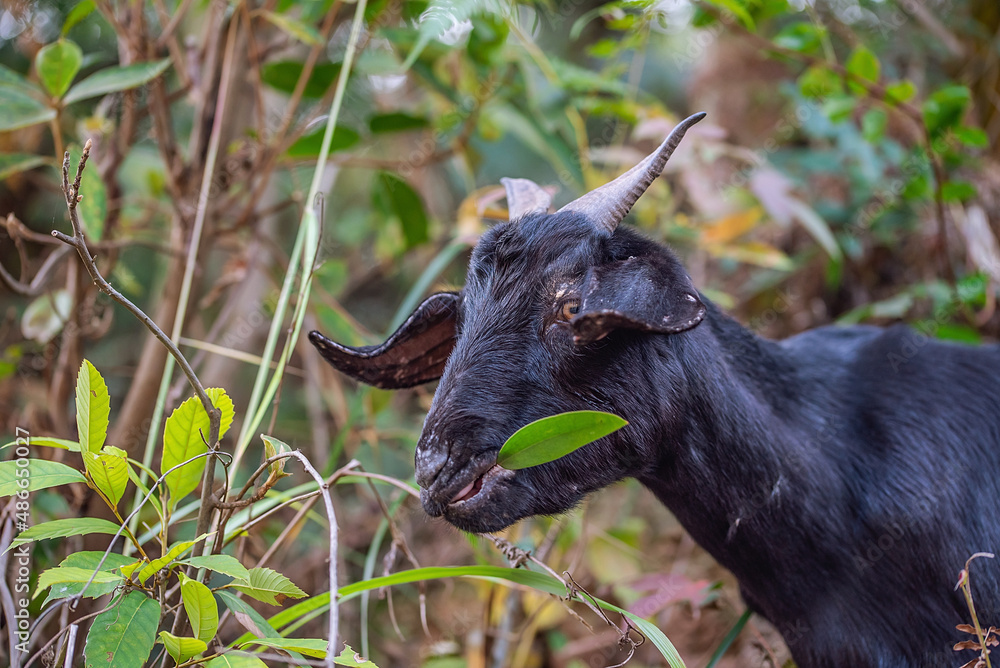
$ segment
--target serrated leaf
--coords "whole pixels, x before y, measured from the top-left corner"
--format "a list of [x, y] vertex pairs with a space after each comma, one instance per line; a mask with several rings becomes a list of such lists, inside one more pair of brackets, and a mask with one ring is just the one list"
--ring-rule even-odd
[[207, 644], [203, 641], [196, 638], [176, 636], [166, 631], [160, 631], [159, 638], [169, 654], [178, 665], [207, 650]]
[[111, 93], [132, 89], [147, 83], [159, 76], [171, 65], [169, 57], [161, 60], [105, 68], [87, 77], [72, 87], [62, 101], [67, 104]]
[[[160, 471], [164, 473], [173, 467], [197, 455], [206, 453], [208, 448], [205, 441], [209, 436], [210, 421], [207, 413], [197, 397], [191, 397], [183, 402], [166, 421], [164, 432]], [[197, 488], [205, 467], [205, 458], [199, 458], [168, 474], [165, 481], [170, 494], [170, 507], [175, 506], [177, 502]], [[215, 407], [221, 410], [220, 439], [232, 424], [234, 413], [232, 401], [221, 388], [211, 388], [205, 391]]]
[[18, 534], [7, 549], [12, 549], [24, 544], [37, 540], [60, 538], [79, 535], [100, 534], [115, 535], [120, 526], [104, 519], [83, 517], [55, 520], [32, 526]]
[[95, 574], [93, 569], [74, 567], [60, 567], [49, 568], [41, 573], [33, 597], [34, 599], [44, 590], [54, 585], [72, 583], [81, 585], [85, 584], [93, 578], [93, 584], [110, 584], [115, 585], [124, 583], [122, 576], [110, 572], [100, 571]]
[[180, 574], [181, 590], [182, 601], [194, 635], [206, 644], [213, 639], [218, 629], [219, 619], [218, 606], [210, 589], [200, 582]]
[[[66, 484], [81, 482], [86, 482], [86, 478], [77, 470], [62, 463], [39, 459], [28, 459], [27, 476], [18, 478], [18, 472], [26, 469], [18, 465], [16, 461], [0, 461], [0, 497], [9, 497], [22, 490], [31, 492]], [[21, 481], [25, 486], [21, 486]]]
[[257, 13], [263, 16], [271, 23], [280, 30], [295, 39], [307, 45], [312, 46], [320, 43], [321, 37], [318, 31], [313, 27], [291, 17], [265, 10], [259, 10]]
[[328, 641], [320, 639], [311, 639], [283, 638], [279, 637], [277, 638], [258, 638], [245, 642], [240, 646], [241, 648], [253, 645], [260, 645], [277, 649], [292, 650], [313, 658], [322, 659], [326, 658], [326, 650]]
[[123, 455], [105, 452], [100, 453], [84, 452], [83, 457], [85, 468], [95, 486], [111, 503], [115, 508], [124, 494], [129, 478], [129, 464], [127, 458]]
[[273, 605], [279, 605], [286, 598], [304, 598], [307, 594], [299, 588], [287, 577], [271, 569], [265, 568], [254, 568], [249, 570], [250, 578], [244, 581], [233, 581], [232, 587], [257, 600]]
[[86, 668], [142, 668], [147, 660], [155, 642], [161, 609], [160, 604], [140, 591], [131, 591], [118, 598], [110, 607], [95, 618], [88, 634], [84, 651]]
[[22, 91], [7, 87], [0, 87], [0, 131], [5, 132], [51, 121], [57, 116], [56, 111]]
[[[86, 580], [77, 583], [69, 582], [54, 585], [50, 587], [49, 592], [41, 606], [44, 610], [49, 602], [73, 596], [82, 595], [86, 598], [98, 598], [113, 592], [118, 585], [122, 583], [124, 575], [118, 575], [115, 581], [103, 583], [93, 582], [84, 590]], [[110, 553], [105, 557], [105, 552], [89, 551], [84, 551], [69, 555], [58, 566], [84, 569], [89, 573], [99, 570], [103, 572], [110, 572], [131, 561], [131, 559], [115, 553]], [[98, 568], [103, 558], [103, 564]]]
[[542, 418], [520, 428], [506, 441], [497, 456], [497, 464], [508, 469], [520, 469], [539, 465], [562, 457], [627, 425], [626, 421], [613, 414], [596, 411], [575, 411]]
[[218, 656], [205, 663], [203, 668], [269, 668], [262, 660], [255, 656], [243, 654], [231, 653]]
[[[260, 637], [280, 637], [280, 635], [260, 613], [233, 593], [225, 589], [221, 589], [216, 593], [238, 621], [254, 635]], [[301, 655], [289, 650], [291, 657], [294, 661], [302, 661]]]
[[77, 380], [76, 393], [77, 424], [80, 444], [83, 451], [98, 452], [103, 446], [106, 438], [109, 423], [110, 399], [104, 379], [89, 360], [85, 359], [81, 365]]
[[195, 540], [179, 542], [172, 546], [165, 555], [153, 560], [148, 564], [142, 568], [137, 577], [138, 581], [144, 584], [149, 577], [174, 561], [198, 542], [215, 532], [203, 534]]
[[0, 181], [4, 180], [15, 174], [32, 169], [36, 167], [51, 163], [49, 159], [43, 156], [29, 154], [13, 153], [11, 154], [0, 154]]
[[82, 65], [83, 55], [80, 47], [70, 40], [66, 39], [61, 39], [53, 43], [45, 46], [36, 54], [35, 65], [39, 78], [46, 89], [54, 98], [60, 98], [65, 94], [74, 78]]
[[230, 576], [236, 579], [248, 580], [250, 576], [247, 568], [237, 559], [229, 555], [206, 555], [186, 559], [180, 562], [197, 568], [204, 568], [211, 571]]

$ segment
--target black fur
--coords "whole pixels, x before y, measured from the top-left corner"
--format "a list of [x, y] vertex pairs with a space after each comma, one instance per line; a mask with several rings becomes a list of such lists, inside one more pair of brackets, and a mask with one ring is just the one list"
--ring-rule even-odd
[[[953, 652], [952, 644], [966, 638], [954, 625], [971, 621], [966, 604], [954, 587], [960, 569], [972, 552], [1000, 550], [1000, 346], [965, 347], [926, 339], [907, 328], [825, 327], [777, 343], [757, 338], [702, 298], [696, 300], [700, 315], [686, 332], [660, 334], [624, 319], [598, 320], [606, 330], [578, 327], [587, 317], [586, 285], [599, 269], [616, 266], [656, 267], [655, 286], [671, 309], [683, 309], [690, 279], [671, 252], [622, 226], [608, 236], [573, 214], [535, 215], [490, 229], [475, 249], [456, 313], [456, 338], [416, 450], [416, 473], [426, 511], [470, 532], [494, 532], [528, 515], [561, 513], [585, 495], [628, 476], [637, 478], [671, 509], [696, 540], [736, 575], [748, 605], [779, 628], [800, 668], [937, 668], [970, 660], [971, 652]], [[624, 417], [630, 425], [555, 462], [513, 473], [493, 468], [500, 445], [519, 427], [549, 414], [582, 409], [604, 410]], [[978, 560], [972, 578], [980, 621], [1000, 625], [1000, 563]], [[582, 298], [582, 312], [568, 323], [557, 316], [566, 295]], [[481, 492], [453, 504], [457, 494], [481, 477]]]

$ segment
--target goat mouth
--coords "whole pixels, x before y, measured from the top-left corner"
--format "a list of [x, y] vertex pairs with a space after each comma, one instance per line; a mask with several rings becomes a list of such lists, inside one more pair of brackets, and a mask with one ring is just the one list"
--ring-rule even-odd
[[498, 464], [494, 464], [456, 493], [449, 503], [449, 506], [457, 506], [471, 500], [480, 494], [486, 484], [490, 482], [495, 478], [502, 476], [505, 471]]

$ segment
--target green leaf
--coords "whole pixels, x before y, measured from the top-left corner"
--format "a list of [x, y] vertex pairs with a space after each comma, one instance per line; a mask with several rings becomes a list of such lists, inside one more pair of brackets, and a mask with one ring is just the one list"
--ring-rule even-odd
[[506, 469], [520, 469], [539, 465], [562, 457], [627, 425], [626, 421], [613, 414], [596, 411], [576, 411], [555, 415], [537, 420], [517, 430], [505, 443], [498, 454], [497, 463]]
[[286, 598], [302, 598], [306, 596], [305, 592], [300, 589], [285, 576], [271, 569], [265, 568], [251, 568], [249, 580], [234, 581], [231, 586], [249, 596], [257, 600], [273, 605], [279, 605]]
[[373, 189], [373, 198], [376, 207], [386, 213], [392, 215], [399, 221], [408, 249], [425, 242], [429, 239], [428, 220], [421, 198], [404, 180], [389, 172], [380, 171], [376, 177]]
[[[239, 598], [233, 593], [225, 589], [221, 589], [217, 591], [219, 597], [240, 623], [247, 628], [253, 628], [253, 636], [280, 637], [279, 633], [273, 628], [265, 618], [246, 602]], [[299, 653], [288, 650], [294, 661], [303, 661], [303, 657]], [[327, 592], [327, 601], [330, 599]]]
[[232, 653], [218, 656], [203, 664], [205, 668], [269, 668], [262, 660], [255, 656], [243, 654]]
[[180, 573], [181, 593], [183, 604], [194, 634], [201, 641], [207, 643], [213, 639], [218, 629], [219, 620], [218, 605], [210, 589], [200, 582], [186, 577]]
[[[265, 449], [265, 458], [270, 459], [280, 454], [286, 453], [292, 451], [291, 447], [279, 439], [267, 435], [261, 434]], [[290, 474], [284, 473], [284, 467], [287, 459], [279, 459], [269, 464], [269, 476], [285, 477]]]
[[177, 664], [182, 663], [193, 657], [207, 650], [207, 644], [203, 641], [196, 638], [176, 636], [166, 631], [160, 631], [159, 637], [167, 651]]
[[15, 153], [17, 154], [0, 154], [0, 181], [6, 179], [15, 174], [32, 169], [36, 167], [51, 163], [49, 159], [43, 156]]
[[843, 121], [850, 117], [856, 106], [858, 101], [855, 97], [844, 95], [828, 98], [822, 105], [821, 110], [829, 119], [832, 123], [838, 123]]
[[230, 576], [236, 579], [249, 580], [250, 575], [248, 569], [237, 559], [229, 555], [219, 554], [221, 555], [208, 555], [195, 557], [191, 557], [182, 561], [182, 563], [198, 568], [204, 568], [219, 573]]
[[[551, 575], [526, 570], [492, 566], [453, 566], [449, 567], [429, 567], [409, 570], [346, 585], [338, 590], [338, 603], [341, 604], [363, 592], [394, 585], [452, 577], [471, 577], [496, 582], [507, 581], [530, 587], [539, 591], [561, 597], [567, 595], [565, 585]], [[657, 648], [672, 668], [684, 668], [684, 663], [667, 637], [653, 624], [596, 597], [596, 602], [600, 607], [626, 615]], [[329, 602], [329, 593], [311, 598], [310, 604]], [[295, 607], [278, 614], [284, 616], [292, 611]]]
[[426, 10], [420, 15], [417, 39], [402, 66], [403, 71], [408, 70], [416, 61], [425, 48], [433, 41], [439, 38], [456, 24], [466, 21], [476, 9], [479, 3], [470, 1], [460, 2], [453, 0], [432, 0], [428, 5]]
[[787, 25], [772, 40], [776, 46], [804, 53], [814, 53], [820, 50], [826, 34], [826, 29], [813, 23], [805, 22], [798, 22]]
[[142, 668], [147, 660], [155, 642], [161, 609], [159, 603], [140, 591], [130, 591], [112, 602], [111, 606], [95, 618], [88, 634], [84, 651], [86, 668]]
[[82, 65], [83, 55], [80, 47], [70, 40], [66, 39], [61, 39], [44, 47], [36, 54], [35, 65], [39, 78], [49, 93], [56, 98], [60, 98], [65, 94], [74, 78]]
[[[871, 82], [878, 82], [880, 70], [880, 64], [875, 54], [863, 46], [859, 46], [852, 53], [846, 62], [846, 68], [849, 73], [860, 79]], [[850, 78], [847, 83], [851, 91], [860, 95], [866, 93], [866, 88]]]
[[707, 3], [720, 8], [732, 14], [739, 19], [742, 24], [751, 32], [755, 32], [755, 24], [749, 12], [746, 7], [744, 0], [706, 0]]
[[[301, 137], [292, 144], [286, 151], [286, 155], [291, 158], [300, 158], [313, 159], [319, 156], [322, 144], [325, 128]], [[360, 141], [360, 137], [357, 132], [347, 127], [337, 126], [334, 130], [329, 151], [332, 153], [345, 150], [352, 147]]]
[[[78, 441], [74, 441], [49, 437], [30, 437], [27, 439], [30, 446], [51, 447], [76, 452], [80, 452], [80, 446]], [[17, 440], [0, 446], [0, 450], [18, 445]]]
[[115, 535], [118, 531], [120, 526], [104, 519], [83, 517], [55, 520], [32, 526], [18, 534], [7, 549], [8, 550], [36, 540], [59, 538], [79, 535], [100, 534]]
[[902, 81], [892, 83], [886, 86], [886, 102], [891, 105], [901, 104], [907, 102], [914, 97], [917, 91], [915, 84], [909, 80], [900, 80]]
[[258, 13], [263, 16], [276, 27], [283, 32], [295, 39], [309, 46], [313, 46], [320, 43], [321, 37], [318, 31], [313, 27], [291, 17], [265, 10], [258, 10]]
[[0, 65], [0, 90], [4, 90], [5, 94], [8, 90], [13, 90], [22, 94], [30, 96], [34, 94], [41, 95], [45, 94], [40, 89], [19, 73], [5, 66]]
[[965, 126], [954, 128], [954, 133], [961, 143], [967, 146], [978, 148], [984, 148], [988, 146], [989, 142], [988, 136], [985, 131], [977, 127]]
[[[85, 170], [82, 176], [80, 192], [82, 198], [77, 207], [86, 236], [95, 241], [101, 240], [108, 211], [108, 199], [106, 187], [98, 171], [92, 167]], [[82, 149], [77, 145], [73, 145], [70, 150], [72, 164], [78, 164], [82, 154]]]
[[240, 648], [252, 645], [260, 645], [279, 649], [292, 650], [313, 658], [324, 659], [327, 653], [326, 650], [328, 641], [320, 639], [308, 639], [286, 638], [279, 637], [277, 638], [259, 638], [251, 640], [242, 644]]
[[400, 112], [392, 112], [372, 116], [369, 120], [369, 128], [371, 132], [376, 134], [381, 133], [400, 132], [426, 128], [430, 125], [429, 121], [423, 117], [419, 117]]
[[5, 132], [50, 121], [56, 117], [56, 111], [21, 91], [5, 87], [0, 87], [0, 132]]
[[947, 129], [959, 126], [965, 111], [971, 100], [971, 93], [966, 86], [954, 85], [945, 87], [934, 92], [924, 103], [922, 109], [925, 124], [929, 133], [934, 137]]
[[85, 78], [70, 89], [63, 101], [67, 104], [115, 92], [132, 89], [147, 83], [159, 76], [170, 66], [171, 62], [169, 58], [159, 60], [134, 64], [126, 66], [116, 66], [103, 69]]
[[823, 99], [835, 94], [842, 93], [842, 79], [829, 68], [823, 65], [815, 65], [808, 68], [798, 79], [798, 87], [803, 96], [812, 99]]
[[[164, 432], [160, 472], [164, 473], [173, 467], [195, 456], [207, 452], [206, 440], [209, 436], [209, 417], [198, 397], [191, 397], [183, 402], [166, 421]], [[170, 493], [170, 504], [173, 508], [178, 501], [198, 487], [205, 464], [205, 458], [200, 458], [167, 475], [165, 482]], [[232, 422], [234, 412], [231, 399], [220, 388], [212, 388], [206, 391], [215, 406], [223, 411], [220, 428], [220, 439]]]
[[942, 186], [942, 199], [946, 202], [962, 202], [974, 198], [977, 194], [977, 189], [973, 184], [961, 181], [947, 181]]
[[65, 37], [72, 28], [83, 20], [95, 10], [96, 4], [95, 0], [83, 0], [75, 5], [66, 17], [60, 34]]
[[127, 457], [124, 452], [117, 449], [120, 454], [116, 453], [106, 448], [101, 453], [84, 452], [83, 457], [85, 468], [95, 486], [111, 503], [115, 508], [124, 494], [129, 478], [129, 465]]
[[[61, 485], [79, 482], [86, 482], [86, 478], [77, 470], [61, 463], [40, 459], [29, 459], [27, 468], [19, 466], [16, 461], [0, 461], [0, 497], [7, 497], [15, 495], [19, 490], [31, 492]], [[20, 471], [24, 472], [21, 477], [17, 476]]]
[[198, 542], [212, 533], [207, 533], [194, 540], [190, 541], [184, 541], [174, 544], [165, 555], [153, 560], [141, 569], [137, 577], [138, 581], [144, 584], [147, 579], [175, 560]]
[[495, 14], [482, 13], [471, 16], [472, 29], [469, 35], [467, 44], [466, 51], [473, 61], [485, 66], [500, 65], [503, 61], [503, 54], [509, 32], [509, 26], [502, 16]]
[[[52, 601], [79, 595], [83, 592], [83, 596], [87, 598], [98, 598], [113, 592], [115, 588], [123, 582], [123, 575], [118, 575], [115, 580], [98, 584], [96, 579], [84, 590], [86, 580], [77, 583], [68, 582], [52, 586], [41, 607], [44, 608]], [[60, 567], [84, 569], [90, 574], [99, 569], [97, 565], [104, 561], [99, 570], [106, 573], [119, 568], [133, 560], [116, 553], [109, 553], [105, 559], [105, 552], [89, 551], [73, 553], [60, 563]]]
[[[296, 61], [279, 61], [265, 64], [261, 70], [261, 80], [269, 86], [287, 94], [292, 94], [304, 67], [304, 63]], [[338, 78], [342, 63], [316, 63], [303, 90], [303, 97], [310, 98], [321, 98]]]
[[[43, 571], [39, 577], [36, 589], [33, 598], [37, 597], [40, 593], [51, 586], [70, 583], [82, 585], [90, 581], [93, 575], [93, 584], [112, 584], [112, 590], [115, 585], [124, 583], [122, 576], [108, 572], [100, 571], [95, 574], [93, 569], [60, 566]], [[89, 590], [88, 594], [94, 595]]]
[[77, 424], [81, 450], [95, 453], [100, 451], [106, 439], [109, 422], [110, 399], [104, 379], [89, 360], [85, 359], [81, 365], [77, 380], [76, 393]]
[[366, 659], [356, 652], [347, 644], [339, 655], [333, 659], [336, 665], [347, 666], [357, 668], [378, 668], [374, 663]]
[[862, 134], [866, 141], [873, 143], [877, 143], [883, 138], [887, 123], [887, 116], [886, 112], [878, 108], [872, 108], [865, 112], [862, 118]]

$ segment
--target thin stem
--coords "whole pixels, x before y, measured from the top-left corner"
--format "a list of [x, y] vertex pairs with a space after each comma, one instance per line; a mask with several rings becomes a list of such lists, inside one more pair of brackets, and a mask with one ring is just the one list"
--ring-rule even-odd
[[56, 230], [50, 232], [54, 237], [76, 249], [93, 281], [101, 291], [123, 306], [146, 326], [153, 335], [165, 346], [187, 377], [191, 385], [211, 418], [214, 412], [217, 423], [222, 414], [215, 409], [204, 388], [182, 353], [150, 317], [106, 281], [99, 271], [86, 243], [82, 227], [77, 210], [77, 205], [82, 196], [79, 192], [82, 175], [93, 143], [89, 139], [84, 148], [74, 183], [69, 184], [70, 155], [65, 153], [63, 164], [63, 189], [65, 194], [72, 227], [74, 233], [72, 237]]

